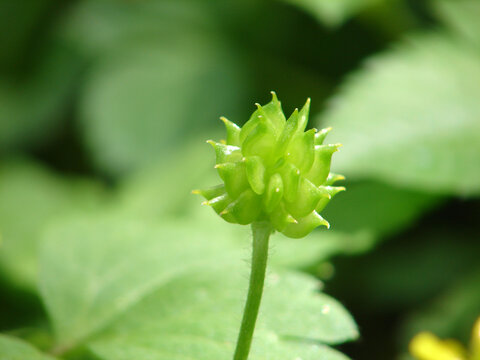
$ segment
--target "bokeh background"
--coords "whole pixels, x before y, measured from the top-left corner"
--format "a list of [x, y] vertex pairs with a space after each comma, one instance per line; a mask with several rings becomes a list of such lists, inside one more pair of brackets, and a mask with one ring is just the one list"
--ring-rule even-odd
[[65, 213], [89, 212], [102, 208], [152, 221], [173, 221], [193, 231], [203, 222], [223, 232], [224, 225], [190, 193], [193, 188], [216, 184], [213, 153], [204, 140], [223, 137], [222, 115], [241, 125], [255, 109], [254, 102], [268, 103], [271, 89], [276, 91], [287, 115], [312, 97], [310, 127], [334, 127], [328, 140], [345, 144], [334, 158], [334, 170], [346, 175], [347, 192], [338, 195], [324, 211], [332, 230], [317, 230], [309, 239], [277, 246], [284, 265], [312, 274], [325, 282], [325, 291], [339, 300], [352, 313], [360, 329], [361, 339], [340, 348], [355, 360], [406, 358], [408, 339], [423, 329], [467, 343], [472, 325], [480, 312], [480, 2], [473, 0], [240, 0], [36, 0], [0, 1], [0, 261], [0, 330], [41, 345], [49, 336], [33, 327], [45, 328], [46, 315], [36, 287], [39, 242], [45, 229]]

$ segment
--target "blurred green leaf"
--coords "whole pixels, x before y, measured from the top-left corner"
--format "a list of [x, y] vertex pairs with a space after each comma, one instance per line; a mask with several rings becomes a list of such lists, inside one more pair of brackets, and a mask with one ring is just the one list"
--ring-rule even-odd
[[291, 268], [304, 269], [311, 266], [317, 265], [337, 255], [350, 255], [362, 253], [371, 249], [375, 243], [375, 239], [371, 234], [364, 232], [359, 232], [351, 234], [320, 229], [313, 232], [308, 236], [300, 239], [291, 239], [279, 234], [276, 241], [272, 246], [273, 251], [271, 257], [272, 263]]
[[304, 9], [315, 17], [321, 22], [332, 27], [340, 25], [349, 18], [364, 9], [383, 2], [385, 0], [283, 0]]
[[480, 23], [478, 19], [480, 18], [480, 2], [476, 0], [435, 0], [433, 3], [435, 11], [440, 20], [452, 29], [466, 38], [475, 42], [480, 46]]
[[215, 122], [220, 115], [234, 116], [240, 114], [244, 104], [247, 77], [241, 54], [230, 43], [227, 32], [219, 26], [213, 11], [214, 6], [203, 2], [189, 0], [173, 1], [115, 2], [103, 0], [99, 1], [86, 1], [75, 7], [65, 23], [62, 38], [70, 43], [91, 62], [82, 93], [80, 109], [80, 127], [93, 160], [99, 168], [110, 174], [117, 175], [140, 168], [181, 147], [185, 137]]
[[184, 144], [185, 135], [196, 131], [207, 124], [213, 124], [220, 115], [219, 104], [228, 113], [237, 113], [237, 107], [243, 96], [242, 77], [235, 62], [225, 49], [201, 38], [197, 39], [190, 38], [186, 41], [179, 39], [158, 43], [158, 40], [130, 46], [109, 55], [91, 72], [85, 89], [82, 104], [82, 126], [93, 158], [101, 168], [116, 174], [128, 171], [151, 163], [159, 157]]
[[19, 71], [18, 66], [22, 67], [27, 59], [25, 55], [28, 53], [32, 45], [33, 40], [38, 40], [38, 35], [41, 21], [45, 16], [55, 2], [55, 0], [25, 0], [20, 2], [14, 1], [0, 1], [0, 73], [8, 73], [14, 71]]
[[[477, 263], [477, 255], [480, 250], [480, 246], [475, 246], [469, 243], [470, 236], [461, 236], [453, 232], [449, 232], [447, 228], [442, 230], [425, 228], [421, 232], [408, 235], [408, 239], [402, 238], [394, 242], [389, 242], [363, 257], [351, 260], [341, 268], [338, 268], [336, 281], [333, 285], [341, 286], [348, 293], [347, 297], [359, 307], [375, 309], [376, 312], [412, 306], [425, 301], [442, 291], [445, 287], [466, 275], [474, 269]], [[355, 290], [350, 287], [352, 283], [356, 284]], [[355, 291], [359, 287], [363, 291]]]
[[30, 289], [35, 289], [37, 274], [37, 247], [41, 231], [54, 219], [61, 215], [78, 211], [87, 211], [97, 207], [104, 198], [102, 188], [94, 182], [78, 179], [69, 179], [61, 178], [49, 172], [40, 165], [22, 160], [6, 162], [0, 166], [0, 269], [17, 285]]
[[346, 183], [347, 191], [339, 194], [335, 198], [324, 210], [324, 216], [331, 224], [333, 231], [352, 232], [364, 231], [370, 233], [378, 239], [393, 235], [412, 226], [419, 217], [441, 203], [441, 198], [433, 195], [407, 189], [403, 189], [380, 182], [370, 181]]
[[480, 94], [480, 54], [464, 44], [441, 34], [414, 37], [391, 51], [370, 60], [365, 68], [352, 77], [333, 101], [329, 110], [321, 118], [322, 125], [330, 125], [334, 127], [330, 141], [341, 141], [346, 147], [335, 156], [334, 169], [353, 178], [372, 178], [405, 187], [431, 192], [460, 195], [474, 195], [480, 193], [480, 161], [480, 104], [477, 99]]
[[[91, 338], [96, 354], [107, 359], [142, 358], [148, 351], [159, 359], [209, 354], [208, 359], [221, 359], [232, 352], [240, 317], [244, 290], [247, 283], [248, 266], [225, 266], [232, 263], [243, 265], [241, 253], [226, 239], [222, 245], [220, 238], [229, 235], [198, 226], [190, 228], [179, 223], [152, 226], [145, 222], [127, 221], [121, 217], [96, 216], [62, 221], [50, 229], [42, 250], [42, 265], [40, 279], [41, 292], [51, 318], [57, 339], [55, 352], [62, 353]], [[257, 351], [264, 352], [268, 346], [278, 346], [277, 352], [289, 351], [289, 360], [292, 356], [292, 350], [308, 359], [319, 350], [297, 344], [279, 343], [279, 336], [303, 338], [329, 344], [343, 342], [356, 337], [357, 331], [353, 321], [340, 304], [323, 294], [316, 294], [316, 282], [304, 275], [272, 273], [267, 287], [263, 310], [264, 336], [260, 335]], [[339, 354], [329, 350], [333, 359], [345, 359]], [[205, 333], [205, 328], [212, 332], [210, 341]]]
[[68, 42], [87, 58], [93, 58], [109, 52], [127, 42], [134, 43], [147, 37], [157, 38], [160, 42], [173, 37], [182, 36], [188, 33], [202, 32], [215, 30], [217, 24], [213, 16], [211, 3], [195, 0], [152, 0], [136, 2], [126, 1], [98, 0], [83, 0], [72, 7], [65, 17], [58, 37]]
[[27, 343], [21, 340], [16, 338], [3, 335], [0, 335], [0, 360], [54, 360], [54, 358], [41, 353]]
[[[193, 195], [192, 190], [199, 188], [205, 188], [214, 183], [218, 175], [214, 169], [215, 159], [214, 151], [210, 145], [205, 142], [209, 138], [202, 133], [198, 136], [193, 136], [172, 154], [157, 161], [153, 164], [124, 178], [117, 189], [117, 210], [146, 219], [160, 220], [166, 217], [173, 218], [187, 218], [193, 214], [198, 213], [201, 201], [200, 197]], [[219, 138], [216, 131], [208, 133], [211, 138]], [[217, 126], [220, 130], [220, 120]]]
[[61, 119], [61, 113], [65, 108], [75, 80], [80, 70], [80, 63], [72, 51], [67, 47], [59, 44], [51, 45], [39, 56], [39, 60], [35, 62], [35, 67], [30, 74], [21, 80], [13, 80], [5, 78], [0, 79], [0, 151], [5, 152], [17, 147], [30, 147], [52, 136]]

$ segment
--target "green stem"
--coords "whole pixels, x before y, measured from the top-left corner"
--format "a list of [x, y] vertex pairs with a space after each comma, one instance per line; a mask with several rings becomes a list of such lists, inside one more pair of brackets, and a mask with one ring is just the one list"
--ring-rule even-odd
[[267, 262], [268, 255], [269, 239], [272, 230], [271, 225], [267, 222], [256, 222], [252, 224], [253, 244], [251, 271], [248, 293], [241, 326], [233, 360], [247, 360], [249, 353], [255, 326], [256, 321], [258, 314], [262, 296]]

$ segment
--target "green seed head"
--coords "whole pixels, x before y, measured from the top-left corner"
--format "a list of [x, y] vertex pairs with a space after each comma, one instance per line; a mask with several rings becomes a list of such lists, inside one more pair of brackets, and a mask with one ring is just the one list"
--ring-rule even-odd
[[257, 221], [269, 221], [275, 229], [290, 237], [297, 238], [304, 237], [319, 225], [330, 226], [319, 214], [334, 195], [345, 189], [341, 187], [332, 186], [335, 181], [343, 179], [343, 176], [330, 173], [331, 156], [341, 145], [323, 145], [323, 141], [330, 129], [304, 131], [308, 121], [310, 100], [308, 99], [301, 111], [295, 110], [287, 121], [276, 95], [272, 92], [272, 101], [264, 106], [257, 105], [257, 109], [242, 128], [222, 117], [227, 131], [227, 140], [218, 142], [209, 141], [216, 153], [216, 169], [224, 183], [213, 188], [194, 191], [206, 198], [205, 204], [210, 206], [225, 220], [232, 223], [247, 224]]

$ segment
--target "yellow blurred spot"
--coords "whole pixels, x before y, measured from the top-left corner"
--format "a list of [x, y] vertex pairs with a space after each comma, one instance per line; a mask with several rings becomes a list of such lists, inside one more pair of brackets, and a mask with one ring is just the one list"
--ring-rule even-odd
[[479, 317], [476, 322], [473, 329], [471, 343], [472, 359], [470, 360], [480, 360], [480, 317]]
[[411, 354], [419, 360], [467, 360], [465, 350], [460, 343], [454, 340], [450, 340], [442, 341], [434, 335], [426, 332], [422, 332], [415, 336], [410, 343], [409, 348]]

